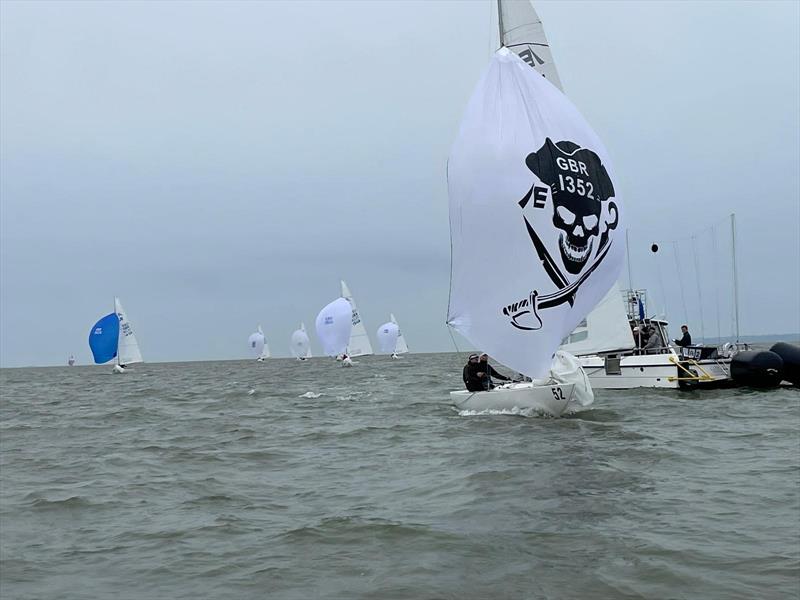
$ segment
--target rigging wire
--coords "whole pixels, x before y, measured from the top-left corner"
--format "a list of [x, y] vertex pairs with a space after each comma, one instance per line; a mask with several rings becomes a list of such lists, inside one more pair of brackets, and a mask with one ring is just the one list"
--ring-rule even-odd
[[718, 262], [717, 258], [716, 225], [712, 226], [712, 268], [714, 275], [714, 287], [715, 308], [717, 335], [717, 344], [721, 341], [720, 313], [719, 300], [719, 291], [717, 283], [719, 277]]
[[691, 239], [692, 245], [692, 252], [694, 260], [694, 267], [696, 278], [698, 302], [700, 317], [701, 340], [705, 343], [704, 323], [703, 302], [700, 277], [699, 273], [698, 254], [695, 243], [696, 239], [693, 235]]
[[680, 292], [683, 310], [683, 314], [684, 318], [683, 323], [688, 323], [688, 312], [685, 297], [683, 282], [683, 280], [678, 253], [677, 241], [672, 241], [673, 251], [678, 277], [678, 285]]

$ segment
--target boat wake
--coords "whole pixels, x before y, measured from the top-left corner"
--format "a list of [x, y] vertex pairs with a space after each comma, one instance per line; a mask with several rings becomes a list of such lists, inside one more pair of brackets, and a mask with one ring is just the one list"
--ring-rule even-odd
[[324, 394], [321, 393], [317, 393], [309, 391], [305, 393], [298, 396], [300, 398], [314, 399], [320, 397]]

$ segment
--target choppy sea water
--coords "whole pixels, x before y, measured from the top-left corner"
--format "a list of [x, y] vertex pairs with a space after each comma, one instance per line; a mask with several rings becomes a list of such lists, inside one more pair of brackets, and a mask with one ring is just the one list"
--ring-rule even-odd
[[499, 415], [461, 415], [449, 405], [448, 391], [459, 387], [462, 358], [453, 354], [409, 355], [398, 361], [365, 356], [350, 370], [329, 359], [252, 361], [138, 365], [128, 374], [114, 377], [107, 366], [2, 370], [0, 379], [0, 596], [4, 599], [184, 598], [377, 599], [585, 598], [797, 598], [800, 594], [800, 391], [597, 391], [594, 409], [571, 418], [557, 419]]

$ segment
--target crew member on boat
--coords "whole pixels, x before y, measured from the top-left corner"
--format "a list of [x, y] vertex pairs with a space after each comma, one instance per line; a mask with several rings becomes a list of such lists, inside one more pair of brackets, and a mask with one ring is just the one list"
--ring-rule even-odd
[[462, 377], [467, 390], [471, 392], [478, 392], [486, 390], [485, 384], [486, 378], [486, 373], [482, 369], [478, 354], [469, 354], [468, 362], [464, 367]]
[[648, 330], [649, 336], [646, 343], [643, 348], [645, 354], [657, 354], [663, 346], [660, 336], [656, 328], [651, 325]]
[[681, 326], [682, 336], [681, 340], [675, 339], [674, 342], [675, 344], [682, 347], [690, 346], [692, 343], [691, 336], [689, 333], [688, 326], [684, 324]]
[[500, 380], [509, 381], [512, 379], [495, 370], [488, 362], [488, 355], [484, 353], [480, 355], [479, 363], [485, 374], [485, 389], [492, 389], [494, 385], [491, 378], [495, 377]]

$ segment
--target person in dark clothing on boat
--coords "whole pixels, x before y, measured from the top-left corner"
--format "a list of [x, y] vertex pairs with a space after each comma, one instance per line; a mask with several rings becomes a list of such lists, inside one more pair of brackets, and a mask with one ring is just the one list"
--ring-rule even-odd
[[682, 325], [681, 327], [682, 335], [683, 333], [681, 340], [675, 339], [674, 341], [677, 346], [684, 347], [692, 345], [691, 335], [689, 334], [688, 325]]
[[463, 370], [463, 381], [468, 391], [473, 392], [486, 391], [485, 380], [486, 382], [486, 374], [482, 369], [478, 354], [470, 354], [468, 361]]
[[495, 377], [500, 380], [509, 381], [512, 379], [495, 370], [488, 362], [488, 355], [484, 353], [480, 355], [479, 363], [485, 374], [485, 380], [486, 389], [492, 389], [494, 386], [491, 378]]
[[644, 354], [657, 354], [662, 346], [660, 336], [655, 328], [651, 326], [648, 330], [649, 337], [648, 337], [647, 341], [643, 347]]

